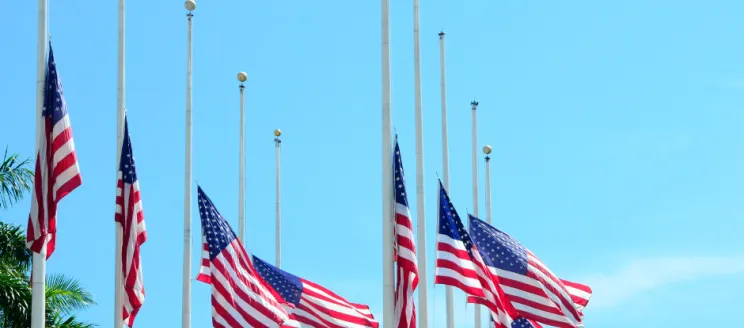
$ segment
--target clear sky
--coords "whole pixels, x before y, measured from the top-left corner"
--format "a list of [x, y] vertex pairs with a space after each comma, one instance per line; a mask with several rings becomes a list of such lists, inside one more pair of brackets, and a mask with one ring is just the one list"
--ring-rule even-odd
[[[478, 147], [492, 143], [493, 214], [495, 225], [516, 237], [562, 277], [592, 285], [595, 295], [585, 311], [587, 327], [695, 327], [700, 319], [708, 325], [742, 326], [744, 279], [744, 151], [744, 45], [741, 41], [743, 3], [739, 1], [629, 1], [616, 2], [578, 1], [423, 1], [421, 5], [421, 37], [425, 154], [425, 180], [429, 273], [433, 278], [437, 177], [442, 167], [438, 31], [446, 30], [451, 196], [461, 214], [472, 209], [470, 101], [478, 99]], [[274, 259], [274, 128], [283, 129], [282, 168], [283, 268], [328, 287], [352, 301], [369, 304], [381, 320], [380, 5], [377, 1], [223, 1], [199, 1], [194, 20], [194, 120], [193, 175], [231, 224], [237, 229], [239, 100], [236, 73], [246, 70], [247, 248], [269, 261]], [[51, 1], [49, 27], [70, 116], [84, 185], [60, 202], [57, 249], [47, 265], [48, 271], [77, 277], [99, 303], [79, 317], [110, 328], [113, 305], [117, 58], [117, 5], [115, 1]], [[186, 19], [181, 1], [129, 1], [127, 5], [127, 107], [149, 238], [142, 251], [147, 300], [136, 321], [137, 328], [179, 327], [181, 315]], [[30, 157], [34, 148], [37, 7], [35, 1], [7, 1], [0, 25], [0, 93], [2, 97], [1, 146]], [[412, 3], [392, 1], [392, 117], [399, 133], [414, 217], [416, 213], [415, 182]], [[208, 327], [210, 322], [209, 286], [193, 282], [193, 327]], [[444, 327], [444, 286], [430, 287], [429, 309], [434, 328]], [[457, 327], [472, 327], [472, 308], [458, 290], [455, 303]], [[0, 213], [0, 220], [26, 224], [30, 195], [12, 209]], [[198, 213], [193, 205], [193, 277], [197, 275], [200, 237]], [[482, 153], [479, 157], [481, 213], [485, 212]]]

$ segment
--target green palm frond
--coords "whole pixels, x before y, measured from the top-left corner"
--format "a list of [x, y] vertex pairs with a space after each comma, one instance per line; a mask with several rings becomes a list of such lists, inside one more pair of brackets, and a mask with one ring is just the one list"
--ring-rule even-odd
[[47, 307], [49, 310], [63, 314], [70, 314], [75, 311], [85, 309], [92, 305], [96, 304], [93, 299], [91, 294], [83, 288], [79, 282], [75, 279], [56, 274], [53, 274], [47, 277], [46, 284], [46, 295]]
[[3, 160], [0, 163], [0, 208], [6, 209], [22, 199], [24, 193], [31, 190], [33, 179], [33, 171], [26, 167], [30, 162], [30, 158], [21, 161], [18, 154], [14, 154], [8, 155], [8, 151], [6, 147]]
[[[24, 230], [19, 226], [0, 222], [0, 328], [26, 328], [30, 325], [31, 313], [32, 292], [29, 283], [29, 271], [32, 255], [26, 246]], [[96, 304], [93, 300], [92, 295], [84, 289], [78, 280], [58, 274], [51, 274], [46, 277], [46, 327], [53, 328], [89, 328], [97, 326], [86, 322], [79, 321], [73, 313]]]
[[48, 316], [46, 322], [46, 327], [51, 328], [91, 328], [98, 326], [93, 324], [78, 321], [76, 317], [73, 315], [69, 317], [65, 318], [58, 314], [53, 314], [55, 315]]
[[2, 316], [0, 320], [1, 327], [23, 327], [22, 323], [26, 322], [30, 317], [31, 307], [31, 289], [26, 276], [20, 273], [13, 268], [0, 263], [0, 309], [2, 309]]
[[31, 265], [32, 253], [26, 246], [26, 239], [24, 229], [19, 225], [13, 225], [0, 222], [0, 262], [17, 267], [20, 272], [27, 272]]

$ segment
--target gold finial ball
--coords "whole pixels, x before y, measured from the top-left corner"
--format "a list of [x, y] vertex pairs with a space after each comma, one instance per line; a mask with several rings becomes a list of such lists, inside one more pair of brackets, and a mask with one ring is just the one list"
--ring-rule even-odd
[[191, 11], [195, 10], [196, 6], [196, 4], [194, 0], [187, 0], [184, 4], [184, 5], [187, 10]]
[[487, 155], [489, 155], [492, 151], [492, 147], [490, 145], [486, 145], [483, 149], [483, 152]]
[[274, 129], [274, 133], [275, 137], [277, 137], [281, 136], [282, 133], [280, 129], [276, 129], [275, 131]]
[[239, 72], [237, 76], [238, 81], [242, 83], [246, 81], [248, 76], [247, 77], [247, 73], [243, 72]]

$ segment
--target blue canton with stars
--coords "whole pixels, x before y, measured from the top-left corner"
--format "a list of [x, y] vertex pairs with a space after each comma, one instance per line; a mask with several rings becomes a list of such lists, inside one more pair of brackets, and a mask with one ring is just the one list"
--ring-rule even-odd
[[527, 253], [527, 249], [507, 234], [499, 230], [485, 222], [475, 217], [470, 216], [469, 228], [475, 243], [488, 266], [512, 272], [526, 276], [528, 264]]
[[61, 83], [57, 71], [51, 45], [51, 42], [49, 45], [49, 52], [46, 76], [43, 108], [42, 115], [51, 121], [52, 126], [53, 126], [67, 115], [66, 104], [64, 97]]
[[198, 189], [198, 197], [199, 211], [202, 224], [202, 231], [207, 241], [210, 256], [210, 260], [214, 260], [219, 254], [224, 249], [237, 238], [227, 221], [219, 213], [210, 199], [203, 191], [200, 186]]
[[131, 143], [128, 131], [128, 125], [127, 120], [125, 115], [124, 122], [124, 132], [120, 164], [119, 170], [122, 172], [122, 179], [124, 183], [133, 184], [137, 179], [134, 160]]
[[[520, 317], [517, 319], [512, 321], [511, 328], [534, 328], [534, 325], [528, 320], [522, 317]], [[494, 319], [492, 315], [489, 321], [494, 322]]]
[[288, 273], [266, 262], [255, 256], [253, 256], [253, 262], [256, 269], [260, 276], [276, 291], [280, 294], [285, 301], [292, 304], [296, 307], [299, 305], [303, 291], [303, 285], [301, 281], [298, 277]]
[[465, 247], [471, 258], [474, 258], [472, 251], [473, 245], [471, 239], [454, 207], [451, 202], [449, 197], [440, 180], [439, 182], [440, 186], [439, 215], [439, 233], [447, 236], [455, 240], [461, 240], [464, 244]]
[[405, 181], [404, 176], [404, 172], [400, 153], [400, 149], [396, 137], [394, 157], [394, 169], [395, 199], [396, 203], [408, 207], [408, 203], [406, 193]]
[[511, 327], [514, 328], [534, 328], [534, 326], [526, 319], [522, 317], [519, 318], [513, 321]]

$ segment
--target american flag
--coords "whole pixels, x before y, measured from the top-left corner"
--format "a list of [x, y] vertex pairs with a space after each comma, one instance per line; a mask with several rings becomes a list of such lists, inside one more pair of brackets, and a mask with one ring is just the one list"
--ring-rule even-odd
[[293, 327], [312, 328], [347, 328], [378, 327], [379, 323], [374, 318], [370, 311], [368, 306], [352, 303], [329, 290], [315, 283], [288, 273], [264, 261], [253, 255], [254, 264], [258, 273], [280, 296], [287, 305], [291, 308], [290, 312], [296, 321]]
[[397, 328], [416, 328], [416, 316], [413, 295], [418, 283], [418, 273], [412, 221], [408, 205], [402, 161], [396, 135], [394, 155], [394, 165], [395, 221], [395, 230], [396, 240], [395, 244], [397, 267], [397, 276], [395, 296], [395, 320]]
[[41, 116], [42, 129], [37, 136], [37, 148], [33, 191], [27, 231], [27, 245], [33, 252], [40, 253], [46, 246], [46, 259], [50, 257], [55, 250], [56, 234], [56, 222], [57, 206], [59, 201], [79, 186], [82, 182], [65, 101], [50, 42], [49, 49], [43, 105]]
[[496, 276], [492, 275], [480, 254], [478, 247], [474, 245], [459, 216], [453, 206], [446, 191], [440, 182], [439, 213], [439, 229], [437, 251], [437, 260], [435, 270], [435, 283], [456, 287], [471, 295], [479, 297], [479, 303], [485, 305], [491, 312], [493, 326], [501, 328], [522, 328], [521, 324], [526, 323], [529, 328], [535, 327], [530, 321], [519, 317], [517, 312], [507, 300]]
[[212, 322], [214, 327], [236, 328], [251, 327], [259, 328], [268, 327], [280, 327], [289, 317], [265, 282], [258, 275], [243, 246], [229, 225], [217, 210], [212, 202], [199, 186], [198, 189], [198, 198], [203, 238], [206, 242], [206, 247], [208, 251], [209, 271], [199, 274], [204, 276], [211, 286]]
[[123, 234], [121, 249], [122, 271], [122, 279], [125, 296], [123, 302], [123, 320], [129, 327], [133, 327], [134, 320], [145, 299], [145, 293], [140, 258], [140, 247], [147, 239], [139, 184], [136, 172], [131, 142], [128, 131], [128, 123], [125, 115], [124, 122], [124, 132], [119, 169], [117, 175], [117, 188], [115, 221], [121, 225]]
[[[555, 327], [582, 327], [583, 315], [581, 311], [588, 301], [588, 296], [584, 300], [585, 295], [573, 295], [560, 279], [555, 276], [535, 255], [507, 234], [479, 219], [474, 217], [470, 217], [470, 233], [473, 237], [476, 245], [480, 250], [492, 274], [496, 276], [508, 298], [521, 316]], [[581, 290], [590, 294], [591, 290], [588, 286], [572, 283], [575, 289]], [[468, 301], [478, 303], [483, 301], [472, 297]]]

